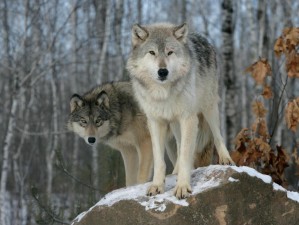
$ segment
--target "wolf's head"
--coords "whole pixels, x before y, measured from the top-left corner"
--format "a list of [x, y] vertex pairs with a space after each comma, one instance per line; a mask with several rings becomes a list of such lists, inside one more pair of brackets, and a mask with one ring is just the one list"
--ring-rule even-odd
[[147, 82], [150, 79], [163, 84], [163, 83], [174, 82], [178, 80], [189, 72], [190, 66], [190, 58], [189, 49], [187, 44], [188, 28], [185, 22], [184, 24], [177, 26], [170, 24], [157, 24], [146, 26], [142, 26], [137, 24], [132, 27], [132, 52], [128, 62], [127, 67], [131, 75], [141, 81]]
[[70, 104], [71, 113], [70, 113], [68, 121], [68, 129], [74, 132], [84, 139], [87, 144], [93, 145], [97, 143], [99, 139], [103, 138], [109, 134], [110, 130], [110, 123], [109, 98], [106, 92], [102, 91], [93, 99], [87, 99], [77, 94], [75, 94], [71, 97]]

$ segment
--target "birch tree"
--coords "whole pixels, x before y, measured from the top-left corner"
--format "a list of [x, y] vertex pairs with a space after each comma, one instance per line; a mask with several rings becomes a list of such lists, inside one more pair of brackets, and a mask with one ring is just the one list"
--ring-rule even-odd
[[[107, 52], [109, 39], [111, 32], [111, 24], [112, 18], [111, 13], [113, 1], [106, 1], [105, 20], [104, 27], [102, 28], [99, 27], [98, 29], [102, 29], [104, 30], [101, 48], [100, 53], [98, 70], [97, 83], [98, 84], [109, 80], [109, 72], [105, 73], [104, 68], [106, 61]], [[97, 13], [100, 13], [98, 10]]]
[[[2, 150], [2, 166], [1, 170], [0, 189], [0, 223], [3, 225], [9, 224], [8, 218], [7, 211], [6, 212], [8, 202], [7, 199], [7, 193], [6, 187], [7, 183], [7, 179], [9, 171], [9, 167], [11, 160], [9, 153], [12, 146], [14, 131], [16, 115], [17, 110], [18, 106], [18, 102], [19, 80], [17, 74], [10, 74], [10, 76], [13, 77], [13, 82], [14, 86], [11, 87], [13, 91], [13, 95], [12, 95], [9, 113], [8, 119], [8, 123], [5, 137]], [[7, 60], [7, 64], [11, 69], [10, 56], [10, 30], [8, 20], [8, 4], [6, 0], [3, 1], [4, 9], [3, 25], [4, 29], [4, 41], [6, 49], [5, 50], [5, 56]]]
[[236, 76], [234, 70], [234, 46], [233, 37], [234, 33], [233, 16], [233, 5], [231, 0], [223, 0], [221, 7], [223, 19], [221, 31], [222, 33], [222, 48], [223, 70], [224, 83], [226, 88], [225, 101], [225, 105], [226, 121], [225, 123], [226, 127], [227, 143], [228, 149], [232, 149], [232, 143], [237, 131], [236, 130], [237, 125], [236, 120], [237, 115], [236, 100], [237, 93], [236, 92]]

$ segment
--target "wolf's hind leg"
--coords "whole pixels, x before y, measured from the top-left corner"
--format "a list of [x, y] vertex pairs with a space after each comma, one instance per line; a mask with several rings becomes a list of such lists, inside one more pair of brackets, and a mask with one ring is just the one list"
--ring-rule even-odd
[[199, 130], [198, 132], [197, 141], [194, 160], [194, 168], [196, 168], [210, 165], [212, 163], [214, 148], [214, 139], [209, 125], [204, 117], [202, 113], [201, 112], [198, 116], [199, 121], [198, 126]]
[[203, 112], [204, 117], [208, 123], [212, 132], [214, 138], [214, 142], [219, 158], [219, 163], [222, 164], [230, 164], [234, 165], [235, 164], [231, 158], [222, 138], [220, 131], [220, 127], [219, 114], [218, 106], [219, 105], [215, 104], [213, 106], [209, 107], [206, 108]]
[[[170, 160], [174, 169], [176, 168], [177, 156], [177, 144], [175, 138], [172, 136], [167, 138], [165, 146], [168, 157]], [[174, 173], [176, 171], [173, 171], [173, 175]]]
[[171, 132], [173, 133], [175, 141], [176, 147], [176, 157], [175, 164], [173, 164], [174, 168], [172, 174], [178, 174], [179, 169], [179, 165], [178, 161], [180, 153], [181, 137], [180, 124], [178, 123], [171, 123], [170, 126]]
[[136, 149], [132, 147], [130, 148], [122, 149], [121, 152], [122, 158], [123, 156], [125, 170], [126, 182], [126, 186], [131, 186], [136, 184], [137, 182], [138, 160], [138, 154]]
[[137, 178], [137, 182], [138, 184], [148, 182], [152, 175], [153, 161], [152, 143], [150, 137], [149, 137], [145, 140], [143, 140], [138, 149], [139, 165], [138, 173]]

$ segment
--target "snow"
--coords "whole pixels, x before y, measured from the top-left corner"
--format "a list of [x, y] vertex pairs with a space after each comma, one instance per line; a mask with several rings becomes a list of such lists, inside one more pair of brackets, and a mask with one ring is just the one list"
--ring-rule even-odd
[[[175, 186], [176, 182], [176, 175], [170, 175], [166, 177], [165, 188], [165, 192], [161, 194], [155, 196], [149, 197], [145, 195], [150, 183], [143, 184], [125, 188], [119, 189], [109, 193], [103, 198], [94, 206], [87, 211], [82, 213], [76, 217], [74, 221], [78, 222], [90, 211], [95, 207], [102, 206], [111, 206], [116, 203], [122, 200], [134, 200], [140, 204], [140, 205], [144, 206], [145, 210], [153, 210], [163, 212], [167, 208], [167, 204], [172, 203], [183, 206], [188, 206], [189, 204], [186, 199], [178, 200], [173, 194], [173, 190]], [[202, 167], [192, 171], [191, 178], [192, 196], [202, 192], [215, 187], [219, 186], [223, 180], [219, 174], [224, 173], [230, 168], [240, 173], [246, 172], [250, 176], [259, 178], [264, 182], [270, 184], [271, 182], [275, 191], [282, 191], [287, 193], [287, 197], [295, 201], [299, 202], [299, 193], [295, 192], [288, 191], [276, 183], [272, 183], [271, 177], [267, 175], [262, 174], [258, 172], [252, 168], [244, 166], [240, 167], [234, 166], [211, 165], [207, 167]], [[231, 182], [240, 182], [239, 180], [229, 176], [228, 181]]]
[[279, 191], [286, 192], [287, 194], [287, 196], [288, 198], [293, 200], [299, 203], [299, 193], [297, 192], [289, 191], [281, 186], [275, 183], [273, 183], [273, 189], [277, 191]]
[[298, 192], [288, 191], [287, 192], [287, 196], [288, 198], [298, 202], [299, 204], [299, 193]]
[[253, 177], [256, 177], [262, 180], [266, 183], [272, 183], [273, 190], [278, 191], [286, 192], [288, 198], [293, 200], [299, 203], [299, 193], [297, 192], [289, 191], [287, 190], [281, 186], [273, 182], [272, 182], [272, 178], [270, 176], [262, 174], [252, 168], [244, 166], [240, 167], [234, 166], [230, 167], [240, 173], [243, 172], [244, 172]]
[[248, 175], [252, 177], [256, 177], [262, 180], [266, 183], [270, 183], [269, 184], [272, 182], [272, 178], [270, 176], [259, 173], [259, 172], [252, 168], [244, 166], [239, 167], [235, 166], [230, 167], [240, 173], [244, 172], [248, 174]]
[[240, 179], [236, 179], [234, 178], [230, 177], [229, 176], [228, 181], [233, 182], [238, 182], [239, 180]]
[[277, 191], [281, 191], [285, 192], [286, 190], [286, 189], [276, 183], [273, 183], [273, 189]]

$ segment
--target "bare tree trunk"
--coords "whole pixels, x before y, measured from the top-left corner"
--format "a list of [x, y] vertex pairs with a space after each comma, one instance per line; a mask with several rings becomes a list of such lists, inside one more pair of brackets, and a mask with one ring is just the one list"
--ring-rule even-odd
[[116, 3], [116, 7], [115, 12], [116, 10], [115, 21], [115, 25], [114, 23], [115, 31], [116, 46], [117, 56], [117, 63], [118, 63], [117, 67], [118, 69], [116, 77], [113, 78], [117, 80], [124, 78], [124, 61], [122, 47], [122, 27], [123, 9], [123, 1], [121, 0], [117, 0]]
[[223, 45], [222, 43], [223, 67], [224, 83], [226, 87], [225, 107], [226, 115], [226, 125], [227, 143], [228, 149], [232, 149], [233, 145], [233, 141], [236, 134], [236, 130], [237, 124], [236, 118], [237, 114], [236, 109], [236, 95], [237, 97], [236, 88], [236, 76], [234, 70], [234, 49], [233, 36], [234, 32], [233, 19], [233, 5], [231, 0], [222, 0], [222, 14], [223, 16], [222, 29]]
[[142, 17], [143, 19], [142, 8], [143, 10], [142, 4], [142, 0], [138, 0], [137, 2], [137, 6], [138, 12], [137, 11], [138, 15], [137, 18], [138, 18], [137, 22], [141, 24], [143, 23]]
[[[284, 24], [284, 28], [291, 27], [293, 27], [294, 26], [292, 20], [292, 4], [290, 0], [286, 0], [282, 5], [284, 17], [285, 19]], [[291, 78], [288, 83], [287, 89], [289, 94], [289, 99], [285, 99], [284, 100], [285, 106], [287, 103], [290, 98], [291, 99], [295, 99], [296, 97], [296, 78]], [[280, 138], [282, 139], [280, 143], [281, 144], [283, 144], [282, 141], [283, 140], [291, 145], [291, 148], [289, 149], [293, 149], [297, 147], [296, 144], [297, 146], [296, 134], [293, 132], [291, 132], [291, 135], [288, 135], [288, 138]], [[277, 129], [279, 133], [280, 131], [282, 135], [283, 131], [283, 128], [286, 129], [286, 133], [289, 132], [283, 125], [282, 121], [279, 122]]]
[[58, 106], [57, 85], [55, 81], [56, 75], [56, 73], [55, 66], [53, 66], [51, 79], [50, 84], [51, 88], [52, 100], [53, 116], [52, 114], [53, 130], [54, 134], [51, 135], [52, 142], [50, 146], [51, 146], [48, 150], [46, 157], [47, 171], [47, 194], [48, 198], [50, 198], [52, 193], [53, 170], [53, 165], [55, 154], [57, 150], [58, 146]]
[[187, 0], [182, 0], [181, 2], [182, 6], [182, 10], [181, 15], [182, 16], [181, 19], [182, 21], [180, 22], [187, 22]]
[[262, 57], [263, 51], [264, 38], [265, 26], [265, 13], [266, 4], [265, 0], [261, 0], [259, 1], [258, 2], [258, 10], [257, 14], [259, 27], [258, 46], [258, 54], [261, 58]]
[[0, 214], [0, 219], [1, 225], [5, 225], [8, 224], [6, 218], [6, 214], [9, 212], [6, 212], [7, 207], [6, 196], [7, 196], [6, 191], [6, 187], [10, 161], [9, 154], [12, 145], [13, 137], [13, 133], [15, 126], [15, 122], [16, 114], [18, 106], [18, 99], [16, 95], [14, 95], [13, 98], [11, 106], [9, 120], [8, 122], [8, 126], [5, 138], [3, 147], [2, 166], [1, 174], [0, 187], [0, 205], [1, 209]]
[[[2, 158], [1, 178], [0, 181], [0, 221], [1, 225], [8, 225], [9, 223], [7, 216], [8, 216], [7, 208], [7, 204], [9, 201], [5, 198], [8, 196], [6, 192], [7, 192], [6, 188], [10, 162], [9, 153], [11, 149], [12, 145], [16, 116], [18, 105], [18, 98], [17, 91], [19, 85], [18, 82], [17, 75], [13, 73], [13, 81], [15, 85], [13, 88], [13, 93], [10, 108], [7, 128], [3, 145]], [[9, 68], [11, 66], [10, 61], [10, 38], [9, 33], [10, 31], [8, 21], [8, 13], [7, 15], [8, 9], [7, 2], [8, 1], [4, 0], [4, 13], [3, 22], [4, 32], [3, 30], [5, 48], [5, 52], [7, 59], [7, 64]]]
[[[109, 80], [109, 76], [108, 74], [104, 74], [104, 65], [106, 64], [106, 60], [108, 45], [110, 35], [111, 31], [111, 25], [112, 15], [111, 11], [112, 7], [112, 1], [107, 1], [106, 3], [105, 20], [104, 31], [103, 42], [101, 48], [99, 63], [98, 69], [97, 82], [99, 84], [102, 82], [108, 81]], [[98, 28], [101, 29], [103, 28]]]
[[[257, 60], [258, 56], [257, 52], [258, 46], [255, 17], [255, 13], [252, 1], [245, 1], [247, 12], [248, 19], [249, 20], [245, 21], [244, 26], [248, 25], [249, 23], [249, 34], [250, 46], [249, 51], [248, 64], [252, 63]], [[248, 86], [248, 79], [251, 79], [247, 76], [244, 76], [241, 80], [242, 103], [242, 118], [241, 120], [242, 128], [248, 127], [251, 120], [251, 115], [250, 111], [251, 105], [251, 99], [248, 99], [248, 96], [251, 96], [252, 92], [252, 91]], [[245, 36], [243, 40], [245, 41], [249, 37]], [[245, 26], [244, 29], [246, 29]]]
[[21, 164], [19, 161], [22, 154], [22, 150], [24, 146], [24, 143], [26, 139], [26, 134], [29, 129], [29, 123], [28, 123], [30, 116], [30, 111], [29, 109], [33, 106], [34, 102], [34, 89], [31, 89], [30, 98], [28, 105], [27, 104], [25, 108], [25, 102], [22, 102], [22, 104], [20, 104], [22, 109], [19, 111], [25, 111], [25, 115], [24, 118], [25, 124], [24, 126], [22, 135], [16, 152], [13, 156], [13, 162], [14, 178], [16, 186], [16, 192], [19, 196], [18, 203], [18, 211], [17, 209], [14, 218], [15, 216], [15, 224], [26, 225], [26, 219], [28, 215], [28, 209], [27, 204], [25, 198], [25, 187], [26, 183], [25, 182], [27, 175], [27, 170], [23, 168], [20, 168], [19, 164]]
[[[77, 79], [76, 79], [78, 75], [78, 65], [77, 63], [78, 59], [77, 55], [78, 53], [76, 49], [77, 49], [77, 38], [78, 40], [77, 33], [77, 24], [78, 20], [76, 10], [72, 15], [72, 29], [73, 33], [72, 38], [73, 52], [72, 50], [73, 60], [73, 67], [72, 65], [73, 71], [73, 79], [71, 79], [71, 89], [75, 92], [79, 91], [78, 90]], [[73, 139], [72, 167], [72, 174], [76, 177], [77, 177], [78, 171], [78, 161], [79, 143], [79, 139], [78, 135], [73, 135], [74, 141]], [[73, 207], [72, 211], [75, 212], [75, 208], [76, 190], [76, 182], [74, 179], [72, 182], [72, 190], [74, 190], [70, 196], [71, 196], [71, 204]], [[73, 2], [74, 6], [72, 7], [76, 7], [76, 1]]]
[[[199, 4], [199, 10], [203, 23], [203, 28], [204, 26], [203, 33], [205, 37], [209, 37], [209, 31], [208, 27], [209, 19], [206, 15], [207, 15], [205, 5], [203, 4]], [[195, 4], [196, 5], [198, 4], [194, 2], [196, 1], [192, 2], [192, 5], [193, 3], [195, 8]]]
[[[51, 66], [50, 89], [51, 94], [52, 98], [52, 118], [53, 134], [49, 137], [51, 137], [50, 145], [48, 146], [46, 154], [47, 176], [47, 189], [46, 187], [47, 195], [48, 199], [50, 199], [52, 194], [53, 172], [53, 167], [54, 159], [56, 152], [58, 148], [58, 114], [59, 110], [58, 105], [58, 90], [56, 82], [57, 76], [55, 61], [56, 48], [55, 44], [56, 40], [54, 35], [50, 43], [50, 54], [51, 60], [50, 64]], [[50, 29], [53, 34], [55, 34], [56, 30], [56, 25], [57, 21], [55, 21], [50, 25]], [[57, 16], [58, 0], [56, 0], [54, 4], [55, 11], [54, 12], [54, 18], [57, 18]]]

